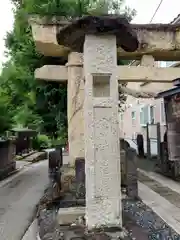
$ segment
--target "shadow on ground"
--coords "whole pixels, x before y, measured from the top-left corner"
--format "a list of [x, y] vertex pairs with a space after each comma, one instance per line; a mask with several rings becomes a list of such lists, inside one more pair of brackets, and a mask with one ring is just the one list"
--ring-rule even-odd
[[157, 160], [154, 158], [150, 160], [146, 158], [137, 158], [137, 162], [138, 168], [142, 169], [143, 170], [152, 172], [155, 171]]

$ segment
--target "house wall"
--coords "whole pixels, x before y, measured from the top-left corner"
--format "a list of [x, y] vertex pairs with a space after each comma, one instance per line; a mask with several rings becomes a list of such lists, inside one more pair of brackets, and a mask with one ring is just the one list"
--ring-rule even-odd
[[[126, 104], [126, 106], [124, 112], [120, 114], [119, 118], [120, 118], [119, 124], [120, 130], [120, 136], [124, 138], [133, 139], [135, 139], [138, 133], [144, 134], [143, 135], [146, 140], [146, 129], [145, 120], [142, 124], [141, 118], [141, 114], [142, 108], [147, 106], [148, 112], [147, 110], [146, 118], [148, 118], [148, 122], [150, 123], [151, 122], [150, 111], [150, 107], [153, 107], [154, 111], [154, 123], [160, 122], [161, 128], [161, 135], [163, 139], [163, 137], [166, 127], [164, 111], [163, 104], [163, 100], [161, 99], [153, 100], [155, 99], [136, 99], [132, 97], [128, 97]], [[150, 138], [155, 139], [157, 135], [156, 134], [156, 127], [151, 125], [150, 130]]]

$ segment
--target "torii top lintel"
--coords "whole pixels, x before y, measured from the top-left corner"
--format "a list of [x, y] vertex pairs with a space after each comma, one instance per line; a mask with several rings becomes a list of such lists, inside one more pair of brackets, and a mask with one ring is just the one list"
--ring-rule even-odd
[[79, 19], [75, 20], [66, 26], [58, 30], [57, 35], [56, 34], [58, 44], [63, 45], [70, 48], [74, 51], [79, 52], [83, 52], [84, 39], [86, 34], [103, 35], [108, 34], [112, 34], [116, 36], [117, 46], [128, 52], [133, 52], [138, 49], [139, 43], [136, 32], [131, 28], [131, 26], [125, 17], [120, 15], [108, 15], [104, 16], [85, 16]]
[[[92, 23], [92, 16], [82, 18], [75, 21], [68, 21], [61, 17], [55, 16], [53, 18], [46, 16], [42, 17], [35, 15], [28, 18], [32, 28], [32, 32], [36, 47], [36, 50], [45, 56], [56, 57], [67, 57], [70, 52], [75, 50], [70, 47], [77, 49], [76, 52], [82, 52], [82, 48], [84, 41], [85, 34], [91, 33], [96, 34], [103, 34], [111, 33], [116, 35], [117, 39], [117, 48], [118, 58], [125, 60], [141, 60], [143, 55], [152, 55], [156, 61], [180, 61], [180, 24], [130, 24], [121, 16], [109, 16], [93, 17], [99, 21]], [[82, 25], [83, 20], [87, 24]]]

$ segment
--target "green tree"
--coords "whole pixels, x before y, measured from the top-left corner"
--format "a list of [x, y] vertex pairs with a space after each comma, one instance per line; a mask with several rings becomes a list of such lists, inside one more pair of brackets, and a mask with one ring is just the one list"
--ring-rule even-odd
[[[9, 58], [8, 62], [4, 66], [1, 78], [1, 88], [5, 89], [6, 95], [10, 97], [9, 103], [12, 109], [14, 123], [35, 128], [42, 132], [46, 133], [52, 137], [56, 137], [60, 134], [67, 138], [67, 86], [62, 84], [38, 81], [34, 79], [34, 73], [35, 69], [46, 64], [65, 64], [67, 59], [45, 57], [36, 51], [32, 35], [30, 26], [28, 22], [28, 15], [33, 14], [37, 14], [42, 16], [47, 15], [52, 16], [57, 15], [70, 19], [88, 14], [97, 15], [111, 13], [124, 13], [130, 20], [135, 15], [135, 11], [130, 9], [125, 5], [123, 0], [114, 0], [110, 1], [104, 0], [24, 0], [11, 0], [14, 6], [14, 16], [15, 18], [13, 30], [7, 34], [6, 40], [7, 54]], [[122, 100], [124, 98], [123, 94], [119, 94]], [[123, 62], [119, 62], [119, 64], [123, 64]]]
[[13, 115], [11, 109], [12, 111], [12, 105], [10, 103], [10, 99], [8, 95], [4, 92], [1, 89], [0, 94], [0, 135], [4, 135], [5, 131], [9, 130], [12, 126], [13, 124]]

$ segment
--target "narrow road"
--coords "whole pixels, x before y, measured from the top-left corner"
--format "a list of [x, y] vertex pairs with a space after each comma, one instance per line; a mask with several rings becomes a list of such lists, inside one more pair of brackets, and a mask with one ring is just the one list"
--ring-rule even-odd
[[0, 240], [21, 240], [24, 234], [29, 226], [33, 220], [34, 215], [36, 206], [44, 191], [48, 184], [48, 164], [47, 160], [46, 160], [26, 167], [19, 173], [11, 177], [0, 183]]

